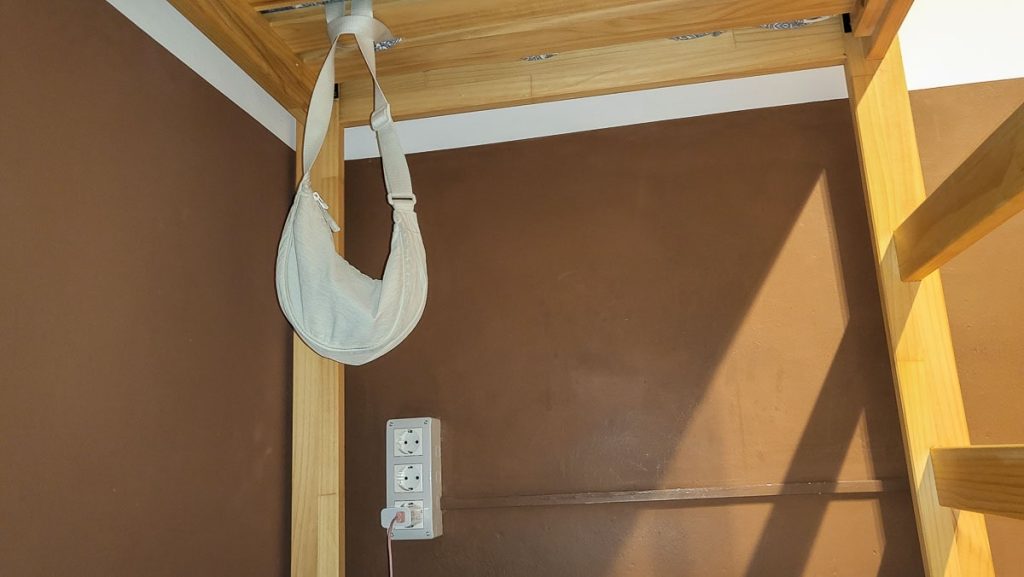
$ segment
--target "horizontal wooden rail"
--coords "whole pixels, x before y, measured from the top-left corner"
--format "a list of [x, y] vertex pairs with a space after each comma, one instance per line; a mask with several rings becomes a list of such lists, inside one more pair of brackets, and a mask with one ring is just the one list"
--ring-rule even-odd
[[[812, 17], [843, 14], [853, 8], [854, 0], [792, 0], [770, 2], [745, 0], [524, 0], [389, 0], [375, 2], [374, 15], [404, 40], [399, 44], [378, 56], [378, 70], [382, 77], [445, 68], [480, 65], [493, 66], [532, 55], [586, 50], [667, 38], [675, 36], [729, 30]], [[315, 6], [265, 15], [272, 27], [307, 64], [318, 66], [328, 50], [322, 6]], [[367, 72], [352, 43], [346, 43], [338, 50], [338, 82], [364, 78]], [[281, 3], [260, 1], [258, 7], [278, 7]]]
[[[728, 31], [720, 35], [680, 41], [664, 39], [559, 54], [539, 61], [515, 61], [490, 65], [460, 66], [406, 74], [386, 75], [380, 79], [397, 119], [407, 119], [636, 90], [702, 82], [842, 64], [845, 59], [842, 23], [838, 18], [793, 30], [768, 30], [753, 28]], [[367, 124], [372, 107], [372, 88], [367, 78], [341, 83], [342, 121], [345, 126]]]
[[919, 281], [1024, 208], [1024, 106], [1021, 106], [975, 150], [965, 162], [900, 225], [895, 234], [895, 240], [901, 274], [905, 281]]
[[447, 510], [522, 507], [537, 507], [623, 503], [741, 499], [752, 499], [796, 495], [830, 495], [850, 497], [869, 496], [885, 492], [905, 491], [907, 486], [905, 479], [889, 480], [865, 480], [777, 483], [716, 487], [681, 488], [633, 491], [616, 491], [558, 494], [464, 498], [449, 497], [444, 499], [442, 508]]
[[940, 504], [944, 506], [963, 510], [1024, 519], [1024, 445], [993, 445], [950, 448], [937, 448], [932, 450], [932, 460]]

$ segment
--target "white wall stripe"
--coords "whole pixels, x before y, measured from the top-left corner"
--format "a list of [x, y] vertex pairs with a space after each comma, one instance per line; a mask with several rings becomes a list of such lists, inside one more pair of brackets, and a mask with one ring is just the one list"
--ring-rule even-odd
[[165, 0], [106, 0], [115, 8], [175, 56], [258, 121], [277, 137], [294, 149], [295, 145], [295, 121], [291, 115], [201, 32]]
[[[843, 67], [831, 67], [811, 70], [631, 92], [404, 121], [398, 123], [403, 146], [410, 153], [509, 141], [742, 110], [843, 98], [847, 96]], [[379, 156], [371, 129], [363, 126], [346, 129], [346, 160]]]

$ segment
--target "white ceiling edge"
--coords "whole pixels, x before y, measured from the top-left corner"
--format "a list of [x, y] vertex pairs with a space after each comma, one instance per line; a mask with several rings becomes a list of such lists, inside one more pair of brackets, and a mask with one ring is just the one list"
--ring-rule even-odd
[[294, 117], [190, 22], [165, 0], [106, 0], [116, 9], [200, 76], [264, 126], [279, 139], [294, 150], [296, 129]]
[[919, 0], [914, 3], [899, 33], [908, 88], [914, 90], [1001, 80], [1024, 77], [1024, 32], [1019, 28], [1024, 17], [1024, 2], [1017, 0]]
[[[408, 153], [457, 148], [675, 119], [743, 110], [846, 98], [847, 94], [843, 67], [832, 67], [639, 91], [403, 121], [397, 123], [403, 146]], [[345, 129], [345, 158], [349, 160], [379, 156], [375, 139], [369, 127], [362, 126]]]
[[[594, 97], [398, 122], [405, 149], [410, 153], [478, 145], [725, 112], [843, 98], [847, 96], [841, 67], [820, 69]], [[900, 32], [908, 85], [912, 90], [1024, 77], [1024, 36], [1017, 27], [1024, 18], [1024, 3], [1020, 0], [919, 0], [915, 2]], [[123, 14], [294, 149], [295, 124], [293, 117], [165, 0], [106, 0]], [[366, 127], [346, 128], [346, 160], [378, 156], [372, 132]]]

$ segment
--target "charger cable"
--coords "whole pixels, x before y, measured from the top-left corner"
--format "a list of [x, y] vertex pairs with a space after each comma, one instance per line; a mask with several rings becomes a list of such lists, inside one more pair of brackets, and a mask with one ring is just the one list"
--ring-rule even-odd
[[393, 542], [394, 528], [396, 523], [405, 523], [406, 512], [401, 509], [386, 509], [382, 511], [382, 521], [386, 519], [385, 515], [391, 515], [391, 519], [387, 526], [387, 542], [388, 564], [388, 571], [389, 577], [394, 577], [393, 558], [393, 553], [392, 548]]

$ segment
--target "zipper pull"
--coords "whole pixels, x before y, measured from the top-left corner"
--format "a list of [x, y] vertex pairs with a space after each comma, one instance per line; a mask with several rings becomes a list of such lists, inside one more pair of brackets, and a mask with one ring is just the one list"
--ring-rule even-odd
[[320, 208], [325, 221], [328, 225], [333, 233], [340, 232], [341, 228], [331, 216], [328, 210], [330, 208], [327, 204], [317, 192], [313, 192], [313, 197]]

